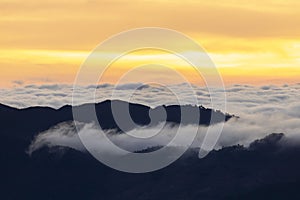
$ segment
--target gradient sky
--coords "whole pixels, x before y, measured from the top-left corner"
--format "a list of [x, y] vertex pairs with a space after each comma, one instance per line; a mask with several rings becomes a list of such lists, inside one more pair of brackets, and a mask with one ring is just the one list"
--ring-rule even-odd
[[[180, 1], [174, 0], [141, 0], [137, 1], [109, 0], [98, 1], [94, 0], [40, 0], [0, 0], [0, 66], [1, 72], [0, 87], [9, 87], [20, 84], [65, 83], [72, 83], [81, 64], [88, 55], [99, 43], [112, 35], [128, 29], [153, 26], [173, 29], [181, 32], [191, 37], [204, 47], [214, 61], [227, 84], [279, 84], [300, 82], [300, 0], [255, 0], [251, 1], [235, 0], [217, 0], [213, 1], [191, 0]], [[119, 74], [124, 66], [131, 67], [140, 57], [140, 53], [118, 62], [115, 66], [114, 72]], [[161, 60], [165, 59], [165, 54], [144, 52], [148, 58]], [[180, 70], [188, 75], [190, 71], [181, 66]], [[109, 76], [105, 81], [110, 82]]]

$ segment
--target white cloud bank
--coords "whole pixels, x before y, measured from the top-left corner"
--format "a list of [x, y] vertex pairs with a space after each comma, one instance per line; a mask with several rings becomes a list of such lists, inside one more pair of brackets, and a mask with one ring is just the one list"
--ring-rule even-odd
[[[297, 137], [300, 133], [300, 84], [293, 85], [271, 86], [265, 86], [259, 87], [247, 85], [236, 85], [226, 88], [227, 102], [227, 112], [240, 116], [240, 119], [230, 121], [226, 123], [217, 146], [226, 146], [234, 144], [248, 144], [253, 140], [264, 136], [271, 133], [284, 133], [289, 137]], [[28, 85], [10, 89], [0, 89], [1, 103], [21, 108], [35, 105], [44, 106], [48, 106], [57, 108], [72, 103], [72, 85]], [[187, 104], [192, 101], [191, 97], [186, 84], [171, 85], [167, 88], [151, 85], [143, 85], [139, 83], [120, 85], [115, 91], [117, 91], [119, 99], [125, 98], [130, 91], [131, 93], [133, 88], [140, 87], [134, 93], [130, 101], [149, 105], [153, 107], [158, 105], [167, 104], [177, 104], [176, 97], [170, 92], [169, 88], [174, 88], [181, 92], [180, 94]], [[61, 146], [68, 146], [78, 150], [84, 150], [80, 141], [75, 132], [70, 130], [66, 135], [69, 125], [63, 124], [60, 128], [52, 129], [38, 136], [31, 147], [31, 152], [45, 145], [52, 146], [58, 145]], [[150, 145], [163, 145], [162, 142], [168, 141], [168, 132], [174, 132], [171, 127], [166, 127], [164, 138], [148, 140], [144, 143], [136, 140], [129, 141], [130, 138], [123, 138], [127, 136], [118, 136], [113, 139], [123, 144], [131, 150], [141, 149]], [[96, 101], [100, 102], [106, 99], [110, 99], [111, 92], [114, 87], [109, 84], [94, 86], [85, 86], [81, 88], [82, 92], [78, 98], [81, 98], [83, 102], [94, 102], [93, 98], [86, 95], [97, 87], [96, 97]], [[210, 96], [206, 88], [193, 86], [198, 102], [206, 107], [211, 107]], [[92, 126], [84, 129], [88, 134], [96, 131]], [[142, 134], [146, 134], [150, 129], [141, 129], [132, 131], [138, 131]], [[193, 145], [200, 146], [203, 136], [198, 137], [198, 143]], [[217, 88], [213, 90], [213, 96], [221, 91]], [[187, 126], [182, 130], [188, 133], [190, 127]]]

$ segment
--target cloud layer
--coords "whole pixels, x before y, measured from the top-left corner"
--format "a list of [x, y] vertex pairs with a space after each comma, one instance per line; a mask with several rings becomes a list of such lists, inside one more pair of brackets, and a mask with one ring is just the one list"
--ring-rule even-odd
[[[229, 120], [224, 127], [216, 148], [237, 144], [242, 144], [247, 145], [255, 139], [263, 137], [268, 134], [273, 133], [284, 133], [289, 137], [297, 139], [300, 132], [300, 108], [299, 95], [300, 84], [295, 85], [269, 86], [258, 87], [246, 85], [236, 85], [226, 88], [227, 100], [227, 111], [240, 117], [239, 119]], [[10, 91], [6, 91], [6, 96], [3, 102], [15, 106], [22, 107], [32, 105], [46, 105], [55, 107], [59, 107], [65, 104], [71, 104], [72, 88], [68, 85], [31, 85], [20, 88], [16, 88]], [[153, 106], [164, 104], [178, 104], [176, 97], [170, 91], [171, 89], [181, 91], [180, 97], [184, 99], [185, 103], [193, 102], [188, 89], [188, 85], [184, 84], [173, 85], [166, 88], [150, 85], [143, 85], [139, 83], [134, 83], [119, 86], [114, 90], [118, 93], [117, 98], [126, 100], [128, 93], [134, 92], [130, 101]], [[82, 145], [76, 131], [72, 129], [72, 125], [64, 123], [39, 135], [32, 144], [29, 151], [31, 152], [44, 146], [67, 146], [82, 151], [85, 149]], [[112, 136], [112, 140], [125, 149], [132, 151], [140, 150], [152, 146], [167, 144], [177, 131], [174, 127], [166, 126], [161, 132], [162, 134], [158, 137], [152, 137], [146, 140], [134, 139], [125, 135]], [[85, 102], [92, 102], [93, 98], [88, 98], [88, 93], [97, 88], [96, 96], [97, 102], [105, 99], [109, 99], [114, 86], [109, 84], [102, 85], [82, 87], [82, 96], [79, 97]], [[199, 87], [193, 86], [194, 92], [197, 98], [198, 102], [207, 107], [211, 107], [210, 96], [207, 89]], [[93, 137], [101, 131], [91, 124], [83, 125], [85, 133], [89, 135], [91, 143], [95, 142]], [[144, 136], [148, 134], [159, 130], [160, 126], [157, 127], [136, 129], [131, 134], [135, 135], [139, 134]], [[200, 148], [207, 128], [200, 127], [198, 136], [193, 145]], [[186, 132], [187, 137], [190, 131], [196, 127], [187, 126], [180, 130]], [[218, 93], [222, 92], [222, 90], [215, 88], [212, 94], [218, 97]], [[217, 125], [211, 127], [212, 131], [217, 130]], [[20, 99], [26, 100], [20, 103]], [[140, 88], [134, 91], [134, 88]]]

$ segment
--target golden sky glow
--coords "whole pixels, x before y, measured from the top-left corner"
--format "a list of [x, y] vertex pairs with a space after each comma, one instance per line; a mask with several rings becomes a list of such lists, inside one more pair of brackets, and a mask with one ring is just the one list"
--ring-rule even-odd
[[[81, 64], [91, 51], [102, 41], [114, 34], [133, 28], [154, 26], [173, 29], [181, 32], [194, 39], [205, 48], [217, 66], [227, 84], [243, 83], [256, 84], [277, 84], [300, 82], [300, 0], [255, 0], [251, 1], [235, 0], [217, 0], [213, 1], [201, 0], [158, 0], [154, 1], [146, 0], [133, 1], [115, 0], [105, 0], [101, 1], [91, 0], [46, 0], [42, 1], [34, 0], [0, 0], [0, 66], [1, 72], [0, 87], [14, 86], [14, 81], [21, 81], [26, 84], [51, 82], [72, 83]], [[144, 53], [144, 60], [158, 60], [169, 59], [173, 60], [170, 64], [188, 76], [193, 73], [180, 62], [161, 53]], [[113, 74], [122, 73], [122, 67], [128, 67], [136, 64], [140, 64], [141, 54], [135, 54], [117, 63]]]

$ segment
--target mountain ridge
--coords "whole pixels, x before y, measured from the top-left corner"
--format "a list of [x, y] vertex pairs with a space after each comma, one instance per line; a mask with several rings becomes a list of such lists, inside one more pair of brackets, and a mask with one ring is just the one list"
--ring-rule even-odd
[[[89, 104], [89, 103], [77, 106], [66, 105], [56, 109], [49, 107], [36, 106], [19, 109], [0, 104], [0, 120], [3, 124], [0, 128], [0, 134], [7, 134], [21, 132], [25, 133], [27, 139], [32, 139], [33, 136], [39, 132], [44, 131], [57, 124], [67, 121], [73, 121], [73, 108], [83, 112], [87, 110], [95, 109], [97, 118], [102, 129], [106, 130], [111, 129], [115, 129], [119, 131], [128, 131], [140, 126], [154, 125], [164, 120], [169, 123], [180, 124], [178, 123], [191, 124], [195, 124], [207, 126], [215, 123], [219, 123], [223, 121], [227, 121], [236, 116], [228, 114], [223, 114], [222, 112], [200, 106], [187, 105], [183, 106], [178, 105], [160, 106], [154, 108], [141, 104], [133, 103], [117, 100], [108, 100], [94, 104]], [[129, 107], [130, 116], [135, 124], [125, 124], [125, 127], [120, 128], [114, 118], [111, 107], [113, 103], [118, 110], [116, 111], [121, 113]], [[181, 109], [185, 110], [188, 112], [194, 113], [199, 112], [200, 118], [198, 122], [188, 119], [182, 122], [181, 119]], [[93, 118], [88, 115], [86, 118], [78, 119], [86, 123], [93, 122]], [[160, 114], [159, 109], [164, 108], [166, 112], [165, 120]], [[210, 121], [212, 113], [216, 116], [215, 121]]]

